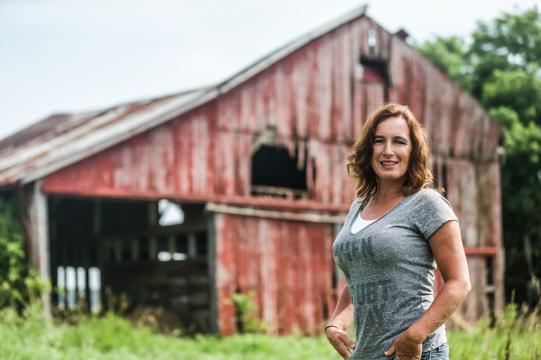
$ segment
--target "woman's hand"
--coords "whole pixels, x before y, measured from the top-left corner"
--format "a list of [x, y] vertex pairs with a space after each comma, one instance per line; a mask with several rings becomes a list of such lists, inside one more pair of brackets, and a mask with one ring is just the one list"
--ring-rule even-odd
[[405, 332], [396, 339], [389, 349], [385, 353], [386, 357], [395, 354], [396, 360], [418, 360], [421, 358], [422, 348], [422, 343], [414, 340]]
[[354, 341], [350, 339], [347, 333], [343, 330], [334, 326], [326, 328], [325, 333], [328, 340], [335, 349], [342, 357], [344, 359], [349, 359], [350, 355], [350, 352], [354, 349], [355, 345]]

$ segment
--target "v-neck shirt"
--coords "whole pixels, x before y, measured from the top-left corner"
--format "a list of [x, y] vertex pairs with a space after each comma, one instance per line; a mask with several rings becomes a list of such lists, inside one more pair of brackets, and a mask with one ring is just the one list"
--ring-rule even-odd
[[358, 232], [374, 222], [375, 222], [386, 215], [401, 204], [405, 199], [405, 198], [399, 202], [395, 205], [389, 209], [381, 216], [375, 219], [363, 219], [361, 213], [364, 208], [364, 206], [363, 205], [359, 206], [358, 212], [354, 215], [354, 220], [350, 227], [348, 227], [351, 235], [358, 233]]
[[353, 234], [355, 234], [364, 228], [377, 220], [377, 218], [375, 219], [365, 220], [367, 219], [362, 218], [360, 212], [352, 224], [350, 232]]
[[[433, 189], [423, 189], [413, 194], [409, 195], [383, 215], [356, 233], [351, 232], [353, 223], [362, 211], [363, 203], [358, 201], [353, 203], [343, 226], [333, 244], [333, 253], [335, 261], [345, 275], [349, 292], [354, 306], [354, 318], [356, 329], [356, 345], [350, 359], [387, 359], [384, 353], [396, 338], [421, 316], [425, 313], [435, 297], [433, 289], [435, 262], [428, 241], [432, 234], [448, 221], [458, 220], [447, 200]], [[446, 343], [445, 329], [443, 324], [423, 341], [423, 351], [431, 350]]]

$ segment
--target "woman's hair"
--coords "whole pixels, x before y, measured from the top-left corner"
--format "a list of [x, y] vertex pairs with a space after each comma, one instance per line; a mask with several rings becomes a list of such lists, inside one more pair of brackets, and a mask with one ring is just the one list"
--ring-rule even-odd
[[354, 178], [354, 183], [357, 197], [367, 199], [374, 195], [378, 189], [378, 179], [371, 165], [375, 132], [377, 125], [389, 118], [398, 116], [403, 118], [407, 123], [410, 133], [412, 148], [409, 160], [408, 169], [403, 184], [403, 194], [408, 195], [414, 193], [422, 188], [431, 187], [433, 178], [429, 166], [429, 161], [430, 151], [427, 137], [421, 125], [407, 106], [394, 103], [387, 103], [374, 111], [369, 117], [363, 126], [359, 138], [354, 145], [352, 154], [347, 157], [348, 161], [346, 166], [348, 174]]

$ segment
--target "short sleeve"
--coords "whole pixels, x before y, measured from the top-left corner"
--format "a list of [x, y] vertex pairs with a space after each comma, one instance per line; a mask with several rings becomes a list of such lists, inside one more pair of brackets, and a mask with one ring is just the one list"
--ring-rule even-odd
[[441, 226], [450, 221], [459, 221], [453, 210], [449, 202], [438, 192], [432, 189], [424, 189], [420, 195], [420, 196], [415, 215], [415, 226], [427, 241]]

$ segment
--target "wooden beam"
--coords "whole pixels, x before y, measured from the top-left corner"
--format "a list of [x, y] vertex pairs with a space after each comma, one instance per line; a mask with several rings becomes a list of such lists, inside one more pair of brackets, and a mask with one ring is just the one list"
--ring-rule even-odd
[[281, 211], [257, 209], [248, 207], [240, 207], [211, 203], [206, 204], [206, 210], [212, 212], [236, 215], [256, 217], [269, 218], [290, 221], [297, 221], [321, 223], [327, 223], [342, 224], [345, 220], [345, 215], [333, 215], [317, 213], [301, 213]]
[[[50, 246], [49, 241], [47, 196], [41, 191], [41, 179], [31, 184], [31, 190], [29, 208], [30, 232], [30, 250], [29, 259], [31, 265], [38, 269], [40, 278], [43, 282], [50, 283], [50, 257], [49, 250]], [[44, 290], [42, 296], [42, 302], [46, 317], [50, 317], [51, 311], [50, 290]]]
[[265, 209], [286, 210], [303, 212], [308, 211], [328, 212], [338, 214], [345, 213], [349, 210], [350, 204], [328, 204], [310, 200], [291, 200], [275, 198], [268, 198], [248, 196], [205, 194], [183, 193], [166, 193], [151, 191], [141, 191], [129, 189], [106, 189], [98, 188], [87, 190], [67, 191], [64, 189], [49, 188], [45, 187], [44, 190], [47, 194], [82, 197], [123, 199], [156, 201], [163, 199], [184, 203], [205, 203], [210, 202], [227, 205], [248, 207], [247, 206]]
[[218, 317], [219, 313], [217, 283], [217, 271], [216, 236], [216, 224], [217, 218], [221, 215], [217, 215], [212, 213], [207, 216], [207, 263], [208, 269], [209, 303], [210, 320], [209, 327], [211, 333], [216, 334], [220, 333]]
[[465, 247], [465, 254], [469, 257], [492, 257], [496, 256], [498, 252], [498, 248], [495, 246], [491, 246], [489, 247]]

